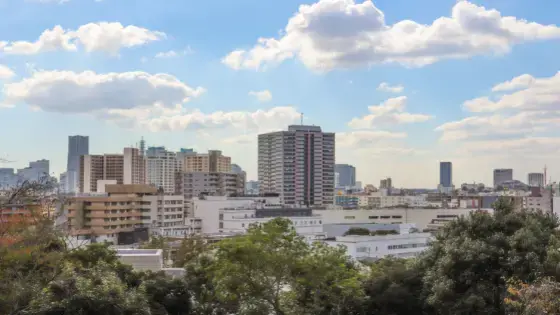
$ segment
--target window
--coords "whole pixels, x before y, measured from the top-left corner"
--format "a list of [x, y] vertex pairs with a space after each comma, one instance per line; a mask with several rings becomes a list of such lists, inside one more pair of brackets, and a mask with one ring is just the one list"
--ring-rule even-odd
[[369, 250], [369, 248], [367, 247], [358, 247], [356, 251], [359, 252], [368, 252]]
[[344, 219], [355, 219], [355, 216], [345, 216]]
[[403, 217], [400, 215], [395, 215], [397, 216], [392, 216], [393, 219], [400, 219]]
[[369, 219], [377, 219], [380, 217], [378, 216], [369, 216]]
[[388, 219], [391, 217], [389, 216], [380, 216], [381, 219]]

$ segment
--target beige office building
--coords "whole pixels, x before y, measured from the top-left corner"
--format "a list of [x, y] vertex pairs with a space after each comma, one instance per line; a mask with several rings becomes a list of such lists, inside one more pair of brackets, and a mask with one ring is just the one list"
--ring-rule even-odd
[[218, 150], [211, 150], [206, 154], [201, 154], [197, 153], [185, 155], [182, 162], [182, 171], [187, 172], [222, 172], [226, 173], [231, 172], [231, 157], [226, 156], [222, 155], [222, 152]]

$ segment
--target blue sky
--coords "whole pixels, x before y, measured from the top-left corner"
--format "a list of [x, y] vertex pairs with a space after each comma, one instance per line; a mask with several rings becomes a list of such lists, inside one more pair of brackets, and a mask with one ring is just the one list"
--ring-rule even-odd
[[[381, 177], [391, 176], [398, 187], [436, 187], [438, 179], [438, 161], [448, 160], [454, 163], [454, 184], [477, 181], [491, 184], [492, 168], [513, 167], [515, 179], [526, 180], [526, 173], [540, 171], [546, 163], [553, 179], [560, 179], [560, 168], [555, 166], [560, 140], [556, 125], [560, 118], [560, 38], [560, 4], [550, 0], [424, 1], [396, 0], [237, 1], [71, 0], [62, 3], [52, 0], [0, 0], [0, 157], [18, 161], [0, 167], [24, 167], [29, 160], [48, 158], [53, 172], [61, 173], [66, 165], [67, 135], [90, 135], [90, 153], [115, 153], [145, 137], [149, 145], [163, 145], [169, 148], [193, 147], [200, 151], [221, 149], [248, 172], [249, 178], [256, 178], [256, 135], [299, 121], [299, 113], [303, 111], [305, 123], [319, 125], [326, 131], [337, 132], [337, 162], [356, 165], [359, 180], [377, 185]], [[43, 32], [57, 27], [61, 27], [41, 38]]]

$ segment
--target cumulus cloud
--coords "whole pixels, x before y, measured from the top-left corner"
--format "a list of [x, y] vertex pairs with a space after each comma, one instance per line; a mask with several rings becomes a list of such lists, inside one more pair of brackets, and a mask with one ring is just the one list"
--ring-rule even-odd
[[132, 25], [124, 26], [118, 22], [101, 22], [97, 23], [91, 23], [81, 26], [76, 30], [65, 30], [59, 25], [44, 31], [35, 42], [23, 41], [5, 42], [2, 48], [0, 44], [0, 50], [7, 54], [22, 55], [30, 55], [52, 51], [64, 50], [65, 51], [76, 51], [81, 48], [88, 52], [103, 52], [115, 55], [123, 48], [128, 48], [142, 45], [165, 38], [165, 33], [150, 30]]
[[3, 80], [12, 78], [15, 74], [10, 68], [4, 65], [0, 64], [0, 80]]
[[378, 86], [377, 90], [387, 92], [395, 93], [399, 93], [403, 92], [404, 88], [402, 85], [397, 85], [391, 86], [389, 83], [383, 82]]
[[411, 123], [428, 121], [433, 116], [422, 114], [413, 114], [405, 111], [406, 108], [407, 96], [399, 96], [401, 97], [391, 98], [387, 100], [379, 105], [369, 106], [368, 109], [371, 114], [358, 118], [352, 119], [348, 124], [348, 126], [354, 129], [360, 129], [375, 128], [382, 125]]
[[87, 71], [78, 73], [70, 71], [34, 71], [32, 76], [13, 83], [5, 84], [3, 90], [6, 103], [15, 104], [24, 103], [30, 106], [37, 107], [44, 111], [59, 112], [84, 113], [115, 109], [130, 109], [158, 105], [164, 108], [173, 108], [176, 104], [181, 104], [201, 95], [205, 91], [202, 87], [193, 88], [185, 84], [173, 76], [166, 74], [150, 74], [143, 72], [133, 72], [98, 74], [92, 71]]
[[164, 52], [160, 52], [155, 55], [155, 58], [174, 58], [179, 56], [183, 56], [185, 55], [194, 53], [194, 50], [191, 49], [190, 46], [185, 49], [181, 51], [178, 51], [172, 50]]
[[365, 147], [380, 143], [381, 141], [386, 140], [403, 139], [407, 137], [406, 133], [402, 132], [376, 131], [366, 130], [362, 130], [360, 131], [340, 132], [336, 133], [336, 145], [343, 147]]
[[495, 94], [466, 101], [463, 104], [463, 108], [474, 114], [459, 121], [449, 122], [437, 127], [436, 131], [441, 132], [441, 140], [447, 141], [464, 140], [476, 141], [482, 139], [512, 137], [525, 137], [529, 136], [536, 137], [551, 130], [554, 130], [560, 121], [560, 71], [553, 76], [546, 78], [536, 78], [528, 74], [524, 74], [507, 81], [495, 85], [492, 89]]
[[554, 25], [544, 25], [511, 16], [502, 16], [499, 11], [476, 5], [467, 1], [458, 1], [452, 9], [449, 17], [440, 17], [428, 25], [409, 20], [399, 21], [392, 25], [386, 25], [384, 13], [369, 0], [359, 3], [352, 0], [321, 0], [313, 4], [300, 6], [298, 11], [288, 22], [280, 38], [260, 38], [252, 49], [236, 49], [223, 58], [222, 62], [234, 69], [261, 69], [270, 64], [275, 64], [296, 57], [308, 68], [318, 71], [327, 71], [337, 68], [348, 68], [366, 66], [384, 63], [396, 63], [408, 66], [422, 66], [434, 63], [443, 59], [456, 59], [485, 54], [507, 54], [513, 45], [530, 41], [560, 38], [560, 28]]
[[251, 91], [248, 93], [250, 96], [254, 96], [258, 101], [263, 102], [267, 102], [271, 100], [272, 100], [272, 95], [270, 91], [268, 90], [264, 90], [262, 91]]

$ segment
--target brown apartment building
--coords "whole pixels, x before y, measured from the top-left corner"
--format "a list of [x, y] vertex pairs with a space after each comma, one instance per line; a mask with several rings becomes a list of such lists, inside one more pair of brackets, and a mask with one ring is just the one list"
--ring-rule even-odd
[[222, 155], [222, 152], [218, 150], [209, 150], [207, 154], [199, 154], [197, 153], [189, 155], [184, 156], [184, 160], [182, 162], [182, 170], [185, 172], [231, 172], [231, 157], [226, 156]]
[[114, 181], [117, 184], [145, 184], [145, 166], [144, 159], [141, 155], [139, 150], [135, 148], [125, 148], [123, 154], [87, 155], [80, 156], [80, 176], [79, 189], [81, 193], [93, 193], [101, 190], [98, 186], [98, 180]]

